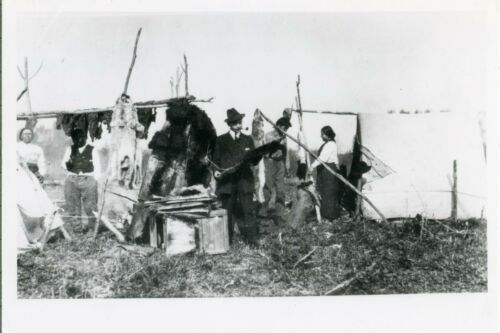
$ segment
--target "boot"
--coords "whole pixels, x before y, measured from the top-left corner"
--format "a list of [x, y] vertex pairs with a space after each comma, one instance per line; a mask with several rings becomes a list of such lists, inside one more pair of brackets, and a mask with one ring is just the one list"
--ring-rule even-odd
[[245, 227], [240, 229], [243, 237], [242, 237], [245, 243], [249, 245], [251, 247], [259, 247], [260, 245], [259, 237], [256, 225], [251, 227]]

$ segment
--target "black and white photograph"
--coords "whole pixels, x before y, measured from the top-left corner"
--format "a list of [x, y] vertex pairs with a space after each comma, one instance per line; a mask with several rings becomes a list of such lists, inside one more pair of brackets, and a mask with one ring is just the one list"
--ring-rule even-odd
[[[89, 305], [104, 299], [133, 307], [160, 300], [175, 308], [180, 299], [198, 303], [197, 309], [214, 300], [230, 308], [233, 301], [251, 302], [256, 309], [261, 302], [319, 302], [325, 308], [331, 303], [357, 300], [369, 309], [371, 301], [395, 299], [402, 303], [415, 297], [452, 297], [456, 305], [474, 294], [480, 306], [472, 319], [491, 318], [497, 268], [497, 196], [498, 19], [496, 10], [442, 11], [175, 11], [65, 10], [49, 7], [39, 11], [10, 9], [5, 42], [13, 43], [2, 64], [3, 148], [2, 212], [3, 268], [13, 277], [11, 295], [19, 312], [42, 301], [64, 307]], [[67, 322], [65, 332], [76, 329], [59, 314], [46, 312], [46, 320]], [[494, 324], [485, 321], [477, 332], [494, 332]], [[250, 309], [243, 318], [258, 321]], [[147, 311], [134, 319], [147, 322]]]

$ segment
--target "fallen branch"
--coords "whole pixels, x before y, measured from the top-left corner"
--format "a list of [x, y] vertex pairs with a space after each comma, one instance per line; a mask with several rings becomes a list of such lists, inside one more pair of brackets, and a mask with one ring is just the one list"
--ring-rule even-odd
[[364, 195], [359, 191], [348, 181], [341, 175], [332, 169], [315, 154], [303, 144], [286, 132], [282, 130], [273, 122], [259, 110], [259, 111], [264, 119], [280, 132], [285, 135], [301, 147], [315, 159], [319, 161], [324, 167], [327, 170], [358, 195], [370, 205], [381, 218], [383, 222], [387, 222], [387, 219], [385, 217], [371, 201]]
[[301, 263], [308, 259], [318, 248], [316, 245], [311, 251], [300, 259], [293, 265], [293, 269], [294, 269]]
[[143, 267], [142, 267], [137, 270], [133, 272], [126, 277], [125, 278], [126, 281], [130, 280], [133, 276], [140, 272], [145, 268]]
[[328, 291], [324, 294], [325, 296], [330, 295], [335, 295], [337, 294], [346, 288], [354, 281], [359, 278], [362, 274], [366, 274], [374, 268], [376, 264], [376, 262], [374, 262], [366, 269], [357, 273], [351, 278], [347, 280], [344, 281]]
[[127, 196], [114, 192], [110, 190], [106, 191], [108, 192], [119, 197], [126, 199], [132, 202], [137, 203], [138, 201]]
[[448, 226], [445, 224], [437, 220], [433, 220], [448, 230], [453, 233], [459, 234], [461, 235], [469, 233], [467, 232], [469, 231], [463, 230], [458, 230]]

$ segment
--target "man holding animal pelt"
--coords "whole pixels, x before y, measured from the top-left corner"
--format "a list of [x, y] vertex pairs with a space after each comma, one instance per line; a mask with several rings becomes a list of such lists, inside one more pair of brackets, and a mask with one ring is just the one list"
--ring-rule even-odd
[[256, 222], [253, 202], [254, 178], [250, 165], [254, 162], [241, 164], [245, 155], [254, 149], [254, 144], [252, 138], [241, 133], [242, 127], [242, 119], [246, 115], [239, 113], [236, 109], [232, 108], [227, 111], [227, 119], [225, 120], [230, 129], [228, 133], [222, 135], [217, 137], [216, 144], [213, 156], [213, 162], [222, 170], [228, 170], [238, 165], [242, 165], [233, 172], [215, 171], [214, 175], [217, 180], [217, 185], [216, 192], [224, 207], [228, 213], [228, 220], [230, 244], [233, 240], [235, 218], [238, 224], [238, 228], [245, 242], [254, 246], [258, 245], [258, 227]]

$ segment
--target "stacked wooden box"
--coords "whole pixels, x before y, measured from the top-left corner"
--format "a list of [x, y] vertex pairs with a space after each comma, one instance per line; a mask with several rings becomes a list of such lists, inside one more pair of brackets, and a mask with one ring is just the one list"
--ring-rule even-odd
[[215, 254], [227, 252], [229, 248], [229, 242], [226, 210], [217, 208], [216, 198], [208, 193], [162, 197], [157, 197], [147, 203], [151, 212], [148, 218], [150, 241], [150, 246], [163, 248], [167, 256], [196, 251], [200, 253]]

